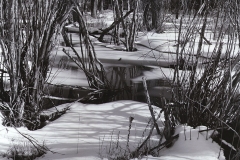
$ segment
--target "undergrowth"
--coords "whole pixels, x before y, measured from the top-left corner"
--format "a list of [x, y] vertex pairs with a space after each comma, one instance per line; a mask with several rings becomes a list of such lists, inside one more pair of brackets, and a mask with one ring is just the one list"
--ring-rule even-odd
[[9, 159], [16, 160], [33, 160], [38, 157], [40, 157], [45, 154], [48, 149], [47, 148], [44, 143], [43, 143], [41, 147], [34, 146], [28, 141], [24, 142], [20, 142], [18, 143], [14, 142], [11, 147], [7, 150], [7, 152], [2, 154], [1, 156]]

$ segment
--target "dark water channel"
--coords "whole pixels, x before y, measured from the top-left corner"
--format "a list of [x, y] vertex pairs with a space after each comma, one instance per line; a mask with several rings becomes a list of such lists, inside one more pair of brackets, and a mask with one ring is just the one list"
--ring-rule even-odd
[[[143, 84], [141, 80], [145, 71], [151, 72], [154, 68], [148, 67], [150, 66], [130, 65], [104, 64], [107, 77], [110, 83], [113, 88], [120, 91], [113, 97], [109, 96], [108, 102], [119, 100], [133, 100], [142, 102], [146, 102], [146, 96], [145, 96]], [[69, 85], [53, 84], [48, 83], [45, 88], [45, 92], [49, 94], [50, 97], [45, 98], [43, 108], [45, 109], [65, 103], [72, 102], [83, 97], [87, 95], [90, 91], [80, 88], [87, 86], [82, 86], [67, 84]], [[147, 80], [147, 84], [152, 101], [152, 103], [157, 105], [161, 91], [161, 95], [165, 94], [168, 98], [171, 96], [169, 92], [170, 91], [169, 82], [163, 79], [150, 79], [152, 80]], [[77, 74], [77, 72], [81, 72], [80, 70], [73, 67], [68, 67], [67, 72], [69, 74]], [[140, 80], [132, 80], [137, 77]], [[67, 76], [71, 77], [70, 75]]]

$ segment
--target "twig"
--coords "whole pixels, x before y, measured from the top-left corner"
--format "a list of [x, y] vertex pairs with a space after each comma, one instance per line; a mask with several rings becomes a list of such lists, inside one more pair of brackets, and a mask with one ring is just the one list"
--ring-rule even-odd
[[153, 109], [151, 105], [150, 98], [148, 91], [146, 82], [146, 78], [145, 77], [141, 78], [143, 79], [143, 84], [145, 91], [145, 93], [149, 109], [149, 110], [151, 114], [152, 119], [155, 127], [158, 134], [159, 135], [161, 135], [161, 132], [160, 131], [157, 123], [156, 120]]
[[160, 147], [163, 146], [162, 148], [158, 149], [160, 150], [164, 147], [167, 146], [167, 145], [172, 143], [173, 141], [174, 140], [179, 138], [179, 134], [173, 136], [168, 140], [167, 140], [164, 142], [152, 148], [151, 148], [149, 152], [151, 152]]

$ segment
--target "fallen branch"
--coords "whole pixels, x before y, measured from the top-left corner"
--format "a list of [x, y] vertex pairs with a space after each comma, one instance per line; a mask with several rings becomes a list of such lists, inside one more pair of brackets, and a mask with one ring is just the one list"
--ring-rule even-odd
[[115, 21], [107, 28], [103, 30], [102, 31], [102, 32], [99, 38], [97, 39], [101, 42], [103, 42], [103, 38], [105, 34], [106, 34], [111, 30], [117, 25], [124, 19], [134, 11], [134, 9], [133, 9], [129, 11], [128, 11], [125, 15], [116, 21]]

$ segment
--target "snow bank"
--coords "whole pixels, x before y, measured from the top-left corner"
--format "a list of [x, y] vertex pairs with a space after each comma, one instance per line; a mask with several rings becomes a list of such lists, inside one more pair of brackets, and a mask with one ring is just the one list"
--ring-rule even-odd
[[[70, 110], [64, 115], [58, 119], [50, 123], [43, 128], [36, 131], [29, 131], [25, 128], [18, 128], [19, 131], [25, 134], [28, 134], [37, 139], [40, 144], [43, 142], [55, 153], [49, 152], [45, 155], [36, 159], [41, 160], [84, 160], [98, 160], [100, 156], [107, 157], [107, 147], [109, 147], [111, 141], [114, 141], [119, 136], [120, 145], [125, 146], [128, 133], [129, 117], [134, 117], [131, 130], [129, 146], [132, 149], [136, 148], [138, 144], [142, 139], [142, 135], [149, 119], [149, 112], [147, 104], [133, 101], [117, 101], [114, 102], [96, 105], [92, 104], [73, 103], [61, 105], [57, 107], [59, 110], [71, 104]], [[193, 129], [189, 127], [179, 126], [176, 130], [176, 134], [180, 135], [178, 139], [171, 148], [165, 149], [160, 152], [160, 157], [146, 157], [142, 159], [162, 159], [166, 160], [187, 159], [198, 160], [206, 159], [213, 160], [218, 159], [218, 156], [220, 147], [209, 138], [211, 132], [206, 132], [198, 133], [199, 129]], [[0, 125], [0, 137], [1, 141], [0, 150], [1, 153], [6, 153], [9, 148], [17, 144], [21, 144], [27, 141], [14, 129]], [[221, 152], [219, 159], [225, 159]], [[157, 108], [153, 108], [158, 112], [161, 110]], [[48, 111], [53, 112], [53, 108]], [[201, 127], [202, 130], [207, 128]], [[165, 121], [162, 117], [161, 121]], [[161, 124], [160, 127], [164, 127]]]
[[174, 134], [179, 134], [179, 138], [178, 139], [171, 148], [165, 149], [159, 154], [161, 160], [174, 160], [172, 159], [179, 160], [187, 159], [192, 160], [224, 160], [225, 158], [223, 154], [222, 149], [220, 152], [220, 146], [214, 142], [212, 140], [210, 137], [212, 133], [212, 131], [207, 131], [199, 133], [199, 130], [206, 130], [207, 128], [202, 126], [195, 129], [191, 127], [187, 126], [178, 126], [176, 129], [176, 133]]

